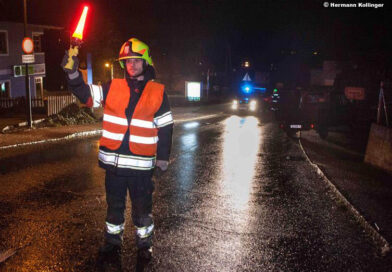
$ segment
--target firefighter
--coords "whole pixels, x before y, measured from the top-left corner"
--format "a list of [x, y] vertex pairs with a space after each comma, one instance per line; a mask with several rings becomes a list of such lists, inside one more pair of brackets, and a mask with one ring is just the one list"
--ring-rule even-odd
[[[131, 217], [136, 229], [136, 240], [138, 251], [138, 256], [149, 259], [152, 253], [152, 241], [154, 226], [152, 215], [152, 195], [154, 188], [152, 177], [154, 167], [158, 167], [161, 171], [167, 171], [172, 141], [173, 121], [168, 99], [163, 85], [154, 81], [155, 72], [149, 48], [146, 44], [135, 38], [131, 38], [122, 45], [119, 54], [119, 64], [125, 71], [125, 79], [113, 79], [108, 83], [101, 86], [97, 85], [86, 85], [78, 69], [77, 48], [71, 48], [64, 57], [62, 65], [68, 77], [68, 84], [73, 94], [77, 96], [80, 101], [90, 107], [104, 106], [103, 125], [103, 132], [99, 144], [99, 166], [106, 170], [105, 181], [107, 208], [106, 226], [104, 244], [100, 249], [101, 253], [120, 252], [125, 228], [124, 212], [126, 205], [127, 192], [129, 191], [132, 207]], [[64, 68], [68, 62], [75, 62], [71, 69]]]

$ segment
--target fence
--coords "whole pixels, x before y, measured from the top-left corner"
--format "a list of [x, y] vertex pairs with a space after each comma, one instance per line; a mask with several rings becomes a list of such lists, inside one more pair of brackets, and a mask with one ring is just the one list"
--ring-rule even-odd
[[[40, 112], [45, 113], [49, 116], [55, 114], [56, 114], [70, 104], [75, 103], [77, 100], [75, 96], [71, 95], [65, 95], [61, 96], [49, 96], [44, 99], [38, 98], [31, 98], [31, 105], [32, 109], [37, 110]], [[0, 112], [21, 112], [25, 111], [26, 105], [26, 99], [23, 97], [16, 98], [0, 98]]]
[[77, 101], [75, 96], [71, 95], [66, 95], [68, 96], [48, 96], [47, 99], [47, 115], [49, 116], [55, 114], [56, 114], [62, 110], [64, 108], [70, 104], [74, 103]]
[[[26, 103], [26, 101], [23, 96], [22, 98], [0, 98], [0, 108], [3, 109], [7, 109], [21, 107], [25, 107]], [[32, 108], [43, 108], [46, 106], [45, 105], [44, 101], [40, 98], [32, 98], [31, 100], [31, 104]]]

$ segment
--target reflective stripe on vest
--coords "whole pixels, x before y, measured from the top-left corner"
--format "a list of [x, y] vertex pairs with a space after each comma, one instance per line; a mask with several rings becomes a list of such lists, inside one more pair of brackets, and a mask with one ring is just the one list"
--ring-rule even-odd
[[120, 133], [113, 133], [106, 130], [103, 130], [102, 133], [102, 137], [116, 141], [120, 141], [121, 142], [123, 140], [124, 134]]
[[134, 135], [130, 135], [130, 142], [145, 144], [154, 144], [158, 142], [158, 138], [157, 136], [149, 137], [138, 136]]
[[105, 114], [103, 117], [103, 121], [109, 122], [115, 124], [122, 125], [128, 127], [128, 122], [126, 118], [122, 118], [110, 115], [109, 114]]
[[130, 100], [130, 90], [126, 79], [113, 79], [105, 102], [103, 122], [103, 133], [99, 144], [106, 147], [111, 150], [115, 150], [119, 148], [127, 130], [130, 132], [129, 145], [131, 152], [137, 155], [150, 156], [155, 156], [158, 139], [157, 126], [154, 121], [154, 116], [161, 106], [163, 98], [164, 86], [159, 83], [148, 81], [136, 106], [129, 126], [125, 112]]

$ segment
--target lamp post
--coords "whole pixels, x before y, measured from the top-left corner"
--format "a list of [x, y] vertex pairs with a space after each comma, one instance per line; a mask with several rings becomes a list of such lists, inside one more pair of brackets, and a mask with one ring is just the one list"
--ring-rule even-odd
[[[27, 104], [26, 106], [27, 120], [28, 125], [31, 129], [32, 125], [32, 119], [31, 100], [30, 87], [29, 80], [28, 67], [28, 63], [26, 63], [25, 66], [25, 80], [26, 96]], [[28, 37], [27, 36], [27, 8], [26, 1], [28, 0], [24, 0], [24, 38]]]
[[113, 68], [113, 63], [112, 61], [110, 62], [106, 62], [105, 65], [106, 68], [110, 68], [110, 79], [113, 80], [114, 73]]

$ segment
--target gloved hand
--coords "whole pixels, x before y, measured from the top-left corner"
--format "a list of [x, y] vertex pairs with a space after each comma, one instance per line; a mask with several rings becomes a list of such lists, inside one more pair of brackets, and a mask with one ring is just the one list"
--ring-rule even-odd
[[79, 65], [79, 61], [77, 56], [78, 54], [78, 50], [79, 50], [77, 46], [73, 47], [69, 47], [71, 48], [69, 50], [65, 52], [65, 54], [61, 63], [61, 66], [66, 73], [71, 74], [75, 74], [75, 73], [78, 69]]
[[156, 163], [156, 167], [160, 168], [160, 170], [165, 171], [168, 169], [169, 162], [164, 160], [157, 160]]

